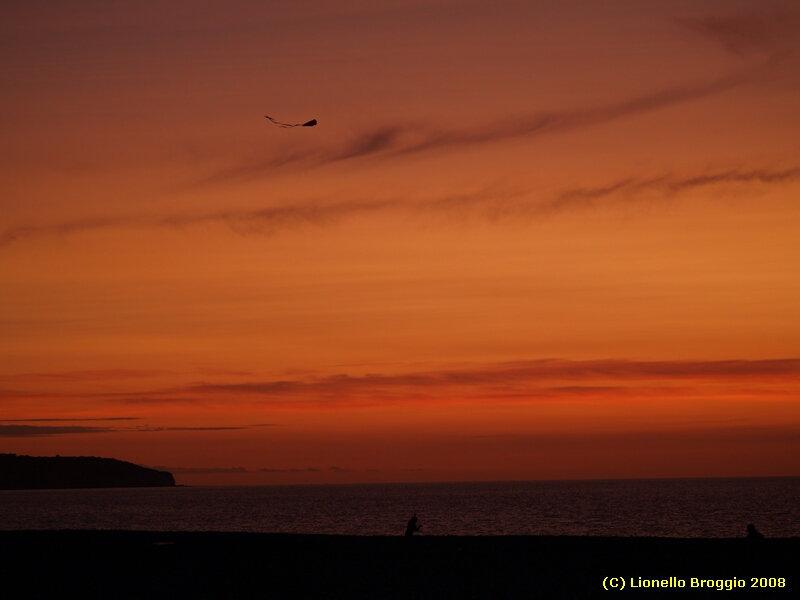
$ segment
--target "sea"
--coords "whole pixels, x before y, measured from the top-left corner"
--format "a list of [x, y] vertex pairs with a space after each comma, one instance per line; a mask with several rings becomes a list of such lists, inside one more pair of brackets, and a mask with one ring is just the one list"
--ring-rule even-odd
[[421, 529], [418, 535], [504, 536], [511, 535], [724, 538], [745, 537], [747, 525], [752, 524], [767, 537], [800, 537], [800, 477], [774, 478], [737, 478], [620, 480], [317, 485], [0, 491], [0, 530], [64, 530], [69, 529], [254, 532], [380, 536], [402, 535], [409, 519], [416, 513]]

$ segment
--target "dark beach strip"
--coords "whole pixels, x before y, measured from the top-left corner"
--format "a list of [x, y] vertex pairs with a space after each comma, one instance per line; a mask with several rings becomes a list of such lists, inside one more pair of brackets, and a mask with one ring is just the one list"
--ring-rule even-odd
[[688, 597], [727, 594], [750, 598], [800, 597], [800, 537], [768, 540], [514, 536], [478, 537], [451, 536], [380, 537], [208, 532], [92, 531], [0, 531], [0, 546], [5, 551], [0, 574], [5, 597], [222, 598], [578, 598], [624, 594], [633, 598], [658, 597], [673, 593]]

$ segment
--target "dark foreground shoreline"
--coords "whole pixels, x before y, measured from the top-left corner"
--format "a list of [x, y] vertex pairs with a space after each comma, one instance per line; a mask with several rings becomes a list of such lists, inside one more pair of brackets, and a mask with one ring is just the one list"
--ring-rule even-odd
[[[101, 531], [0, 531], [0, 547], [3, 551], [0, 579], [4, 598], [91, 597], [120, 598], [353, 598], [377, 599], [470, 598], [704, 597], [771, 598], [800, 597], [800, 538], [766, 540], [568, 537], [369, 537], [246, 533]], [[703, 588], [692, 587], [693, 579], [706, 581]], [[645, 587], [654, 580], [668, 587]]]

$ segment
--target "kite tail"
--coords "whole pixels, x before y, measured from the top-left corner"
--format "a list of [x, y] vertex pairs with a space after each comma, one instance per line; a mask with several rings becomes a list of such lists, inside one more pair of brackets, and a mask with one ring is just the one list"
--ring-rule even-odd
[[297, 124], [289, 124], [280, 122], [269, 116], [265, 115], [265, 119], [266, 118], [275, 124], [282, 128], [290, 128], [295, 127], [300, 125]]

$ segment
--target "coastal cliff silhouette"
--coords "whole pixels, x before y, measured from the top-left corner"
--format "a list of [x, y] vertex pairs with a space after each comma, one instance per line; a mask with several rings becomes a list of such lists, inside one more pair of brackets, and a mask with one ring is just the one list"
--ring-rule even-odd
[[21, 456], [14, 454], [0, 454], [0, 489], [59, 489], [137, 487], [168, 487], [175, 486], [175, 481], [171, 473], [143, 467], [131, 463], [110, 458], [90, 457], [43, 457]]

